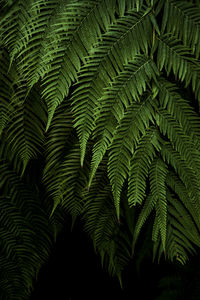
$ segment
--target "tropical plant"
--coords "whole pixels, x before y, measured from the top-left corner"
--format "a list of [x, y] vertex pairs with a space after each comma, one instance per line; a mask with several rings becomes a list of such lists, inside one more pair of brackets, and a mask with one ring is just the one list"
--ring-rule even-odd
[[199, 114], [200, 92], [200, 4], [199, 0], [181, 1], [171, 0], [11, 0], [0, 0], [0, 66], [1, 70], [0, 99], [0, 169], [0, 187], [1, 273], [0, 287], [2, 299], [27, 299], [35, 276], [48, 253], [52, 239], [57, 233], [62, 212], [71, 213], [73, 224], [79, 215], [83, 218], [86, 230], [94, 243], [94, 247], [111, 273], [121, 278], [121, 272], [135, 250], [135, 244], [149, 216], [152, 235], [153, 256], [160, 258], [163, 252], [166, 258], [184, 263], [200, 244], [200, 121]]

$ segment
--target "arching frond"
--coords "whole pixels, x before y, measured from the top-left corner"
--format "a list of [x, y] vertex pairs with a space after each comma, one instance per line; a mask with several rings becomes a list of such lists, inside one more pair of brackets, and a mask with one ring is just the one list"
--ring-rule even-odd
[[116, 211], [119, 219], [119, 209], [120, 195], [123, 183], [127, 176], [130, 165], [130, 160], [134, 149], [137, 145], [141, 134], [144, 134], [149, 125], [151, 121], [153, 122], [154, 111], [152, 105], [153, 98], [151, 94], [147, 94], [144, 100], [140, 104], [134, 103], [129, 106], [124, 116], [121, 120], [120, 124], [117, 126], [110, 149], [109, 155], [108, 170], [108, 175], [110, 179], [115, 203]]
[[1, 252], [0, 257], [1, 267], [1, 271], [0, 290], [1, 288], [5, 299], [26, 299], [30, 294], [32, 287], [32, 282], [40, 268], [42, 263], [46, 260], [49, 254], [50, 244], [50, 228], [47, 215], [41, 207], [41, 202], [35, 190], [27, 186], [12, 170], [8, 163], [1, 159], [0, 162], [0, 187], [1, 191], [0, 196], [0, 225], [1, 239], [0, 244]]
[[167, 165], [159, 158], [153, 160], [149, 175], [150, 177], [150, 187], [152, 195], [156, 202], [155, 205], [156, 213], [160, 231], [163, 248], [165, 250], [166, 239], [167, 231], [167, 207], [166, 188], [166, 184], [165, 184], [167, 172]]
[[12, 107], [9, 107], [12, 93], [12, 81], [10, 77], [7, 73], [8, 73], [9, 61], [8, 53], [6, 53], [6, 51], [0, 49], [0, 67], [1, 71], [0, 76], [0, 81], [4, 84], [0, 84], [0, 136], [9, 118], [9, 112], [12, 111]]
[[197, 57], [199, 56], [200, 42], [199, 32], [200, 16], [200, 8], [188, 1], [182, 1], [166, 0], [165, 3], [162, 22], [162, 33], [166, 32], [171, 33], [179, 38], [183, 39], [184, 44], [190, 46]]
[[42, 104], [40, 97], [38, 93], [33, 91], [30, 95], [30, 97], [26, 100], [24, 104], [19, 104], [13, 105], [14, 111], [8, 124], [6, 130], [7, 142], [10, 144], [13, 151], [24, 163], [24, 170], [31, 158], [36, 158], [38, 153], [40, 152], [43, 145], [44, 139], [44, 134], [46, 114], [45, 109]]
[[[146, 86], [152, 78], [156, 81], [156, 75], [158, 75], [158, 71], [153, 62], [150, 58], [143, 57], [138, 55], [133, 61], [126, 65], [124, 70], [116, 77], [111, 87], [109, 87], [105, 90], [101, 99], [101, 108], [97, 114], [96, 125], [94, 131], [94, 136], [101, 139], [95, 143], [93, 150], [93, 155], [91, 165], [91, 173], [89, 181], [89, 187], [95, 174], [97, 168], [100, 162], [106, 151], [110, 145], [113, 135], [115, 129], [124, 114], [124, 110], [133, 102], [140, 102], [140, 97], [142, 93], [146, 90]], [[137, 84], [139, 79], [140, 77], [140, 84]]]
[[166, 183], [173, 191], [173, 192], [177, 194], [180, 201], [181, 201], [192, 217], [197, 225], [200, 226], [198, 211], [195, 206], [194, 203], [194, 201], [189, 194], [189, 190], [188, 189], [191, 182], [189, 183], [185, 186], [183, 183], [175, 173], [171, 172], [169, 172], [166, 179]]
[[45, 152], [46, 162], [43, 173], [44, 175], [44, 180], [51, 173], [52, 169], [56, 169], [58, 167], [70, 145], [71, 142], [74, 137], [73, 122], [72, 114], [69, 103], [66, 98], [62, 103], [57, 109], [54, 116], [52, 120], [51, 126], [50, 126], [45, 145]]
[[199, 95], [199, 89], [200, 69], [200, 65], [198, 59], [194, 58], [189, 47], [185, 46], [178, 40], [176, 40], [172, 34], [167, 34], [162, 36], [156, 37], [158, 43], [158, 47], [157, 62], [160, 72], [164, 66], [168, 76], [172, 70], [177, 80], [184, 81], [186, 88], [192, 82], [192, 87], [198, 100], [200, 100]]
[[138, 217], [135, 227], [133, 238], [132, 247], [132, 251], [134, 252], [136, 242], [143, 226], [155, 206], [157, 199], [153, 197], [151, 193], [150, 192], [147, 196], [146, 200], [145, 200], [141, 210]]
[[159, 78], [158, 82], [159, 90], [159, 102], [161, 106], [165, 109], [167, 109], [168, 113], [170, 114], [178, 121], [185, 133], [187, 135], [192, 137], [193, 141], [197, 143], [197, 147], [199, 148], [200, 128], [200, 122], [198, 114], [195, 111], [191, 106], [188, 100], [182, 98], [180, 94], [178, 93], [178, 89], [176, 85], [171, 83], [163, 78]]
[[128, 182], [128, 200], [130, 206], [142, 203], [146, 194], [146, 181], [151, 164], [153, 160], [156, 155], [156, 150], [159, 151], [161, 147], [159, 141], [159, 134], [156, 128], [153, 127], [146, 131], [146, 132], [141, 138], [130, 162], [130, 166]]
[[157, 123], [161, 131], [164, 135], [167, 135], [174, 148], [179, 152], [183, 159], [187, 161], [189, 165], [193, 168], [195, 172], [197, 177], [199, 177], [200, 163], [199, 155], [199, 151], [190, 137], [185, 134], [182, 128], [179, 124], [175, 118], [174, 118], [168, 113], [163, 109], [158, 109], [159, 115], [157, 119]]
[[66, 154], [58, 162], [53, 168], [46, 173], [44, 177], [44, 181], [49, 193], [53, 199], [54, 203], [51, 214], [51, 216], [58, 205], [60, 206], [72, 215], [73, 221], [74, 222], [77, 216], [82, 212], [83, 206], [83, 199], [82, 194], [86, 186], [87, 178], [89, 170], [85, 168], [81, 168], [80, 164], [80, 160], [79, 145], [74, 138], [73, 144], [73, 148], [66, 149]]
[[198, 202], [199, 204], [200, 192], [200, 188], [198, 179], [193, 169], [191, 168], [190, 163], [183, 159], [177, 151], [175, 151], [170, 143], [166, 142], [162, 147], [161, 151], [161, 155], [164, 161], [171, 165], [179, 176], [182, 181], [188, 190], [188, 192], [195, 206], [196, 213], [200, 213]]
[[[84, 155], [87, 141], [94, 127], [94, 110], [99, 107], [98, 100], [102, 95], [104, 89], [109, 83], [114, 76], [116, 76], [119, 71], [123, 70], [123, 64], [124, 64], [133, 59], [140, 49], [147, 54], [147, 48], [150, 41], [152, 27], [149, 15], [151, 12], [146, 13], [146, 9], [139, 12], [130, 12], [125, 16], [119, 19], [115, 25], [114, 23], [102, 37], [102, 39], [94, 49], [81, 69], [79, 75], [78, 82], [78, 86], [73, 95], [73, 109], [75, 116], [75, 126], [77, 129], [81, 146], [81, 164], [83, 164]], [[135, 43], [131, 43], [133, 39]], [[146, 71], [150, 71], [148, 67]], [[142, 89], [140, 85], [139, 90]], [[152, 72], [148, 72], [149, 75]], [[140, 78], [142, 78], [142, 73]]]
[[121, 273], [130, 258], [130, 241], [125, 232], [121, 229], [120, 225], [117, 220], [115, 212], [115, 208], [113, 204], [111, 188], [109, 181], [106, 175], [106, 160], [104, 159], [101, 163], [94, 180], [92, 183], [90, 191], [85, 193], [84, 199], [85, 203], [84, 209], [84, 213], [83, 217], [85, 222], [85, 229], [86, 231], [92, 239], [96, 251], [100, 253], [101, 257], [102, 265], [105, 265], [111, 275], [117, 275], [121, 283]]

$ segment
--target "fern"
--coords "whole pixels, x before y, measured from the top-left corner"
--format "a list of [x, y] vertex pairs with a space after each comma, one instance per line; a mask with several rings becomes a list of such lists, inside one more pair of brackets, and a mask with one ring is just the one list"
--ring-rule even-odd
[[1, 206], [0, 223], [1, 240], [0, 244], [1, 250], [1, 255], [0, 259], [1, 263], [1, 281], [0, 285], [2, 289], [5, 299], [26, 299], [32, 288], [32, 281], [35, 275], [35, 271], [38, 271], [44, 261], [49, 256], [50, 240], [50, 228], [47, 215], [40, 206], [41, 203], [35, 191], [30, 189], [12, 170], [8, 162], [1, 160], [0, 168], [1, 170], [1, 183], [0, 208]]
[[133, 154], [134, 149], [138, 143], [141, 133], [144, 134], [146, 129], [149, 125], [150, 121], [153, 121], [153, 117], [154, 113], [152, 106], [151, 107], [152, 95], [147, 94], [146, 98], [139, 104], [134, 104], [129, 106], [125, 114], [120, 123], [117, 127], [110, 149], [110, 155], [108, 165], [108, 174], [111, 182], [115, 204], [118, 218], [119, 218], [119, 206], [120, 194], [122, 187], [123, 183], [127, 176], [130, 164], [131, 154]]
[[131, 160], [130, 165], [131, 165], [129, 173], [128, 197], [128, 199], [130, 206], [142, 203], [146, 195], [145, 191], [146, 187], [146, 181], [151, 164], [153, 160], [156, 155], [156, 150], [160, 150], [159, 137], [157, 129], [153, 128], [149, 128], [149, 129], [146, 133], [141, 139]]
[[[98, 100], [102, 95], [103, 88], [107, 86], [112, 78], [117, 75], [117, 71], [123, 70], [123, 65], [134, 58], [135, 54], [141, 49], [147, 54], [147, 48], [150, 36], [151, 24], [149, 15], [144, 10], [136, 14], [135, 12], [129, 14], [118, 21], [118, 23], [110, 27], [110, 30], [103, 35], [102, 40], [94, 49], [83, 67], [80, 71], [80, 75], [78, 81], [78, 87], [75, 91], [73, 98], [76, 100], [73, 100], [75, 116], [75, 126], [78, 130], [78, 133], [81, 144], [81, 164], [83, 164], [84, 155], [86, 147], [86, 143], [93, 129], [94, 115], [95, 108], [98, 108]], [[135, 42], [134, 47], [130, 48], [132, 44], [130, 40], [142, 33], [144, 40], [136, 39], [137, 45]], [[87, 114], [82, 115], [83, 107]]]
[[[0, 126], [0, 188], [0, 228], [2, 239], [0, 243], [0, 261], [2, 277], [0, 287], [4, 299], [27, 299], [35, 276], [49, 252], [51, 236], [55, 239], [66, 212], [72, 216], [73, 222], [79, 217], [83, 218], [85, 228], [93, 242], [96, 251], [112, 275], [117, 275], [121, 282], [121, 272], [130, 259], [131, 246], [136, 251], [136, 243], [147, 221], [152, 234], [153, 254], [159, 260], [164, 253], [165, 258], [185, 263], [199, 245], [200, 210], [199, 206], [200, 192], [200, 121], [199, 114], [200, 92], [199, 34], [200, 18], [200, 7], [198, 1], [154, 0], [92, 0], [70, 1], [40, 0], [16, 1], [1, 0], [0, 25]], [[39, 166], [36, 171], [37, 177], [32, 176], [32, 168]], [[39, 246], [35, 240], [35, 236], [39, 236]], [[23, 241], [17, 238], [23, 234]]]
[[[130, 62], [126, 67], [125, 65], [125, 70], [118, 75], [113, 83], [112, 87], [108, 88], [105, 91], [101, 99], [101, 106], [100, 110], [97, 114], [96, 125], [94, 132], [94, 137], [101, 138], [94, 146], [92, 162], [91, 163], [91, 173], [89, 183], [89, 187], [90, 185], [96, 170], [103, 156], [110, 145], [113, 137], [113, 132], [118, 123], [124, 115], [124, 108], [126, 109], [129, 105], [136, 101], [139, 102], [139, 98], [142, 92], [146, 90], [146, 86], [153, 77], [155, 79], [158, 72], [156, 68], [151, 59], [137, 56], [132, 63]], [[141, 79], [141, 87], [136, 85], [139, 76]]]

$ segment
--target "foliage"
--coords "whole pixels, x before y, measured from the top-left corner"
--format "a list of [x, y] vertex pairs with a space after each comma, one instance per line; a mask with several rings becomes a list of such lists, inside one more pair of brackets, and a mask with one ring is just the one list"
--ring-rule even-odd
[[[200, 1], [154, 0], [58, 0], [0, 0], [0, 29], [0, 132], [1, 190], [0, 194], [1, 272], [0, 290], [5, 299], [27, 299], [32, 285], [32, 280], [48, 253], [52, 237], [58, 232], [57, 224], [62, 211], [72, 214], [73, 223], [79, 215], [85, 221], [85, 228], [93, 242], [95, 250], [101, 255], [102, 263], [106, 264], [110, 273], [121, 278], [121, 272], [130, 259], [141, 231], [149, 216], [153, 219], [152, 234], [153, 256], [160, 258], [163, 252], [167, 259], [185, 264], [189, 253], [194, 253], [200, 244], [199, 234], [200, 228], [200, 120], [199, 115], [200, 93], [200, 33]], [[33, 164], [37, 165], [36, 176], [31, 174]]]

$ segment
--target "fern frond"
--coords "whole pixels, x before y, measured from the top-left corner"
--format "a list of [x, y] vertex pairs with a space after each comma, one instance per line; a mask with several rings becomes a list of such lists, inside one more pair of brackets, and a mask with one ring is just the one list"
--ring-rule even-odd
[[151, 193], [150, 192], [147, 196], [146, 200], [145, 200], [141, 210], [139, 213], [139, 215], [135, 226], [133, 238], [132, 245], [132, 252], [134, 252], [136, 242], [143, 226], [147, 219], [151, 213], [156, 204], [157, 199], [153, 197]]
[[24, 164], [24, 169], [25, 169], [29, 160], [36, 157], [43, 147], [44, 137], [43, 133], [44, 133], [45, 126], [46, 112], [44, 107], [42, 104], [40, 97], [38, 93], [33, 91], [30, 96], [24, 104], [17, 105], [13, 105], [15, 110], [12, 115], [10, 121], [7, 126], [6, 133], [7, 138], [7, 142], [11, 145], [13, 152], [15, 152], [16, 156], [20, 157]]
[[190, 197], [195, 208], [196, 212], [196, 214], [200, 215], [199, 204], [200, 192], [200, 188], [198, 179], [194, 171], [191, 167], [190, 163], [183, 159], [177, 151], [175, 151], [170, 143], [166, 142], [162, 147], [161, 152], [160, 152], [162, 157], [164, 161], [171, 165], [179, 176], [182, 181], [187, 189]]
[[150, 187], [152, 195], [156, 202], [155, 205], [156, 214], [158, 218], [158, 222], [161, 236], [162, 244], [164, 251], [165, 251], [166, 242], [167, 228], [167, 209], [166, 188], [166, 184], [165, 184], [167, 173], [167, 165], [159, 158], [155, 159], [154, 159], [153, 163], [152, 163], [149, 175], [150, 181]]
[[157, 119], [157, 123], [161, 132], [168, 137], [174, 148], [179, 152], [183, 159], [187, 161], [189, 165], [193, 168], [195, 172], [197, 177], [199, 177], [200, 173], [199, 174], [200, 166], [199, 151], [196, 146], [195, 144], [190, 137], [185, 134], [182, 128], [179, 124], [176, 119], [172, 117], [169, 113], [163, 109], [158, 109], [159, 115]]
[[111, 188], [109, 184], [109, 181], [106, 175], [106, 159], [103, 159], [98, 170], [93, 182], [92, 183], [90, 192], [86, 192], [84, 196], [84, 200], [85, 204], [83, 217], [85, 222], [85, 229], [88, 234], [92, 238], [95, 250], [100, 253], [101, 256], [102, 266], [105, 265], [112, 276], [117, 275], [121, 284], [121, 273], [124, 267], [127, 263], [130, 258], [130, 242], [125, 232], [120, 229], [120, 225], [117, 220], [113, 203], [112, 196]]
[[158, 80], [159, 92], [158, 97], [159, 95], [159, 102], [161, 106], [165, 109], [167, 109], [168, 113], [170, 114], [178, 121], [186, 135], [191, 136], [191, 137], [195, 143], [196, 141], [198, 148], [199, 146], [200, 130], [200, 121], [198, 115], [195, 111], [190, 104], [188, 100], [184, 99], [178, 92], [178, 89], [176, 85], [168, 81], [161, 77]]
[[156, 155], [156, 150], [159, 151], [161, 147], [159, 141], [159, 134], [156, 128], [152, 127], [147, 130], [140, 140], [136, 149], [130, 162], [130, 166], [128, 182], [128, 200], [130, 207], [137, 204], [142, 204], [145, 196], [146, 185], [146, 181], [151, 164], [153, 160]]
[[93, 148], [93, 155], [91, 165], [91, 172], [89, 182], [89, 187], [94, 176], [100, 162], [105, 153], [109, 146], [112, 140], [114, 130], [124, 114], [124, 110], [133, 102], [140, 102], [140, 97], [142, 93], [146, 90], [146, 86], [152, 78], [156, 81], [156, 75], [158, 75], [158, 71], [153, 61], [149, 58], [144, 57], [140, 55], [137, 55], [134, 60], [124, 67], [125, 70], [120, 73], [114, 80], [111, 87], [108, 87], [103, 94], [102, 98], [100, 100], [101, 104], [101, 108], [97, 114], [96, 125], [94, 131], [94, 137], [100, 138], [100, 140], [96, 142]]
[[192, 82], [192, 87], [198, 100], [199, 100], [199, 95], [198, 88], [199, 90], [200, 69], [200, 65], [198, 60], [192, 56], [191, 49], [180, 42], [180, 40], [176, 40], [172, 34], [165, 34], [165, 35], [157, 37], [158, 45], [157, 62], [160, 72], [164, 67], [168, 76], [172, 70], [177, 80], [184, 81], [186, 88]]
[[185, 186], [178, 176], [174, 173], [173, 172], [169, 172], [167, 176], [166, 181], [167, 186], [169, 186], [178, 197], [190, 214], [193, 218], [198, 227], [200, 226], [199, 217], [196, 209], [193, 202], [193, 198], [192, 200], [190, 195], [189, 197], [189, 193], [188, 189], [189, 185], [188, 183], [187, 186]]
[[69, 103], [67, 99], [57, 108], [51, 123], [44, 148], [45, 148], [45, 157], [46, 161], [45, 166], [43, 172], [43, 176], [44, 180], [50, 174], [52, 170], [56, 168], [62, 161], [65, 155], [65, 152], [69, 150], [70, 144], [74, 138], [73, 133], [74, 135], [72, 112]]
[[[192, 217], [182, 202], [177, 199], [170, 194], [171, 195], [166, 197], [171, 200], [168, 202], [174, 206], [170, 210], [169, 208], [169, 213], [174, 217], [172, 218], [176, 219], [176, 223], [177, 229], [179, 229], [184, 235], [187, 240], [192, 242], [194, 246], [195, 244], [199, 246], [200, 244], [199, 229], [194, 222], [193, 218]], [[190, 247], [189, 244], [184, 244], [188, 246], [187, 249], [189, 250], [190, 248], [193, 249], [192, 244]]]
[[18, 0], [12, 3], [14, 4], [10, 6], [8, 12], [4, 15], [0, 21], [0, 28], [1, 26], [0, 34], [1, 40], [4, 46], [8, 49], [11, 54], [11, 62], [12, 62], [15, 56], [16, 52], [15, 50], [16, 44], [19, 40], [23, 38], [22, 33], [22, 27], [23, 29], [25, 23], [28, 22], [30, 16], [28, 13], [28, 8], [29, 8], [32, 1], [33, 0], [30, 0], [26, 1], [26, 3], [22, 0]]
[[200, 8], [193, 4], [188, 1], [182, 1], [166, 0], [164, 8], [162, 26], [162, 33], [167, 32], [183, 40], [183, 44], [190, 46], [192, 49], [194, 54], [198, 57], [200, 52], [199, 50], [200, 48], [199, 26], [200, 24]]
[[1, 239], [0, 244], [1, 252], [0, 256], [1, 266], [1, 276], [0, 285], [5, 295], [5, 299], [18, 299], [16, 298], [26, 299], [30, 294], [34, 279], [41, 265], [47, 258], [49, 254], [51, 233], [50, 235], [50, 227], [48, 221], [48, 217], [41, 207], [41, 202], [35, 190], [30, 189], [13, 171], [8, 163], [1, 159], [0, 162], [0, 187], [1, 191], [0, 196], [0, 225]]
[[140, 104], [134, 103], [129, 106], [120, 123], [117, 127], [114, 135], [112, 143], [109, 150], [108, 174], [112, 187], [116, 210], [119, 219], [119, 209], [120, 195], [124, 180], [126, 179], [130, 165], [130, 160], [134, 149], [137, 145], [140, 139], [140, 135], [145, 133], [146, 130], [149, 126], [150, 122], [153, 122], [154, 110], [152, 104], [153, 99], [151, 94], [147, 93], [146, 97]]
[[0, 50], [0, 67], [1, 71], [0, 76], [0, 137], [2, 133], [2, 132], [6, 125], [9, 119], [9, 116], [12, 110], [12, 106], [10, 105], [12, 92], [12, 80], [9, 75], [8, 73], [9, 61], [8, 52], [7, 54], [5, 50]]
[[[79, 136], [81, 147], [81, 164], [83, 164], [85, 150], [87, 141], [94, 127], [94, 115], [95, 109], [99, 107], [98, 99], [102, 97], [103, 90], [109, 83], [114, 76], [116, 76], [119, 71], [123, 70], [123, 64], [124, 64], [133, 59], [140, 49], [147, 53], [148, 44], [152, 41], [150, 39], [152, 27], [149, 15], [151, 13], [144, 9], [137, 13], [135, 12], [129, 13], [125, 16], [117, 20], [117, 23], [112, 25], [106, 33], [102, 37], [102, 41], [100, 41], [91, 53], [88, 58], [85, 65], [80, 70], [77, 84], [78, 86], [73, 95], [73, 109], [75, 117], [75, 126]], [[133, 39], [135, 43], [131, 43]], [[142, 76], [138, 78], [141, 80]], [[139, 90], [141, 89], [141, 83]]]
[[[52, 198], [54, 202], [53, 209], [52, 207], [51, 217], [58, 205], [71, 214], [74, 222], [77, 216], [82, 212], [83, 206], [83, 198], [82, 194], [86, 185], [87, 178], [89, 170], [86, 166], [83, 170], [80, 165], [80, 161], [79, 144], [77, 144], [77, 141], [74, 137], [73, 144], [73, 148], [69, 148], [69, 143], [68, 146], [69, 149], [66, 149], [66, 153], [57, 163], [52, 169], [47, 172], [47, 168], [45, 171], [44, 178], [44, 182], [48, 190], [49, 194]], [[72, 139], [71, 142], [72, 145]]]

